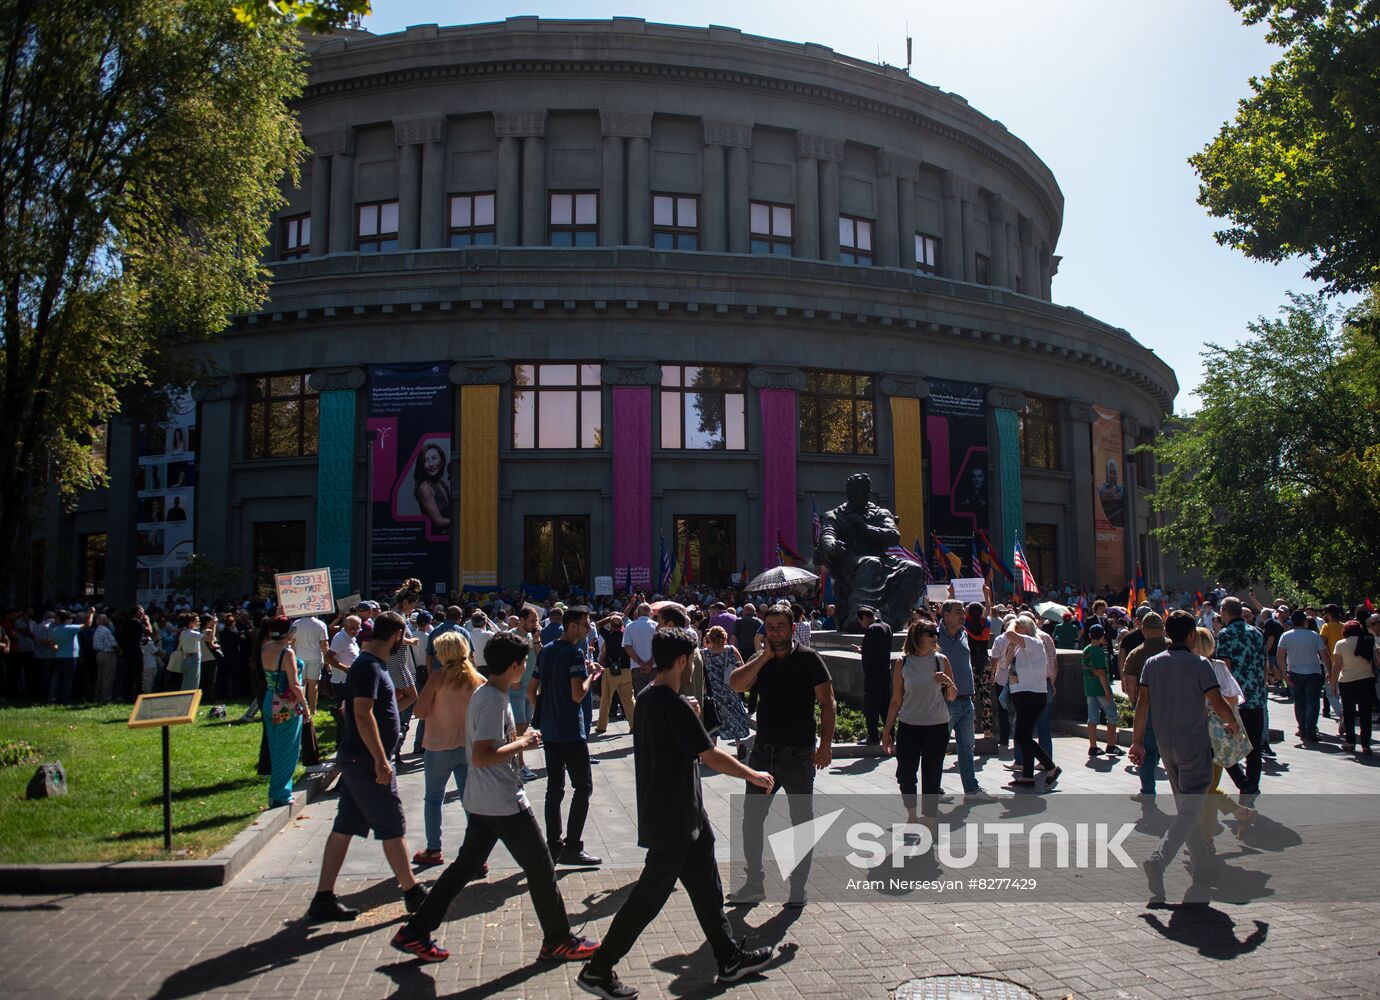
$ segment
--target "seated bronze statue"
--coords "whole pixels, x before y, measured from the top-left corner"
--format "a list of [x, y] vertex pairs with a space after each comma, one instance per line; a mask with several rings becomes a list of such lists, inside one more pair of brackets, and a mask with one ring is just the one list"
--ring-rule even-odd
[[893, 513], [871, 502], [872, 485], [868, 474], [858, 473], [846, 481], [847, 502], [823, 514], [821, 536], [814, 550], [814, 564], [827, 567], [834, 580], [836, 602], [841, 612], [838, 618], [840, 631], [858, 632], [857, 610], [861, 605], [877, 608], [881, 619], [896, 628], [903, 628], [925, 585], [925, 574], [920, 564], [889, 554], [887, 550], [901, 543]]

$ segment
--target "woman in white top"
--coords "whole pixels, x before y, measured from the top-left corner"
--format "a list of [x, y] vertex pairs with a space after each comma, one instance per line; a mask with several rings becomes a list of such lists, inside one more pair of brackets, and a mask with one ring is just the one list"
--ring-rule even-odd
[[1045, 772], [1044, 787], [1054, 785], [1062, 771], [1034, 737], [1034, 731], [1047, 700], [1048, 663], [1043, 644], [1035, 635], [1035, 626], [1032, 619], [1022, 614], [1003, 634], [1006, 640], [998, 667], [1008, 678], [1008, 698], [1015, 713], [1015, 742], [1022, 752], [1022, 771], [1011, 783], [1016, 786], [1031, 787], [1035, 785], [1033, 770], [1035, 761], [1039, 760]]
[[[1235, 802], [1219, 787], [1223, 768], [1214, 761], [1212, 765], [1212, 779], [1200, 812], [1200, 826], [1204, 839], [1211, 842], [1218, 814], [1236, 816], [1236, 839], [1241, 840], [1257, 816], [1256, 809]], [[1212, 657], [1216, 647], [1215, 634], [1208, 628], [1199, 625], [1187, 643], [1193, 652], [1209, 660], [1223, 697], [1231, 706], [1239, 705], [1245, 695], [1224, 661]]]
[[202, 634], [195, 627], [199, 618], [194, 614], [187, 611], [178, 616], [178, 631], [174, 652], [169, 662], [168, 671], [171, 676], [167, 685], [170, 690], [193, 690], [200, 687], [201, 674]]
[[[902, 655], [892, 672], [892, 696], [882, 737], [883, 752], [897, 755], [897, 780], [910, 825], [919, 822], [916, 811], [917, 770], [919, 770], [924, 823], [932, 827], [941, 788], [943, 763], [949, 735], [948, 703], [956, 697], [956, 686], [948, 659], [938, 651], [937, 628], [933, 622], [926, 619], [912, 623], [907, 633]], [[908, 843], [917, 835], [907, 835]]]
[[1372, 739], [1372, 714], [1376, 690], [1375, 677], [1376, 642], [1374, 636], [1367, 636], [1359, 621], [1353, 620], [1343, 624], [1343, 637], [1334, 645], [1330, 681], [1337, 689], [1342, 705], [1343, 748], [1348, 752], [1354, 752], [1356, 740], [1355, 721], [1360, 720], [1362, 755], [1370, 755]]

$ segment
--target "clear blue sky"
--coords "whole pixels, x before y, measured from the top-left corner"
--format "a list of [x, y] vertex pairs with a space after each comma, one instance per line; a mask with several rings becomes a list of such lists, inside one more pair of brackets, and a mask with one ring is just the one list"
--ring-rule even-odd
[[1203, 343], [1243, 339], [1247, 322], [1262, 314], [1274, 315], [1289, 290], [1312, 291], [1301, 261], [1275, 266], [1253, 262], [1213, 241], [1214, 222], [1196, 203], [1196, 177], [1186, 161], [1233, 115], [1251, 74], [1264, 74], [1279, 55], [1257, 28], [1246, 28], [1225, 0], [1160, 0], [1132, 3], [1103, 0], [997, 0], [906, 3], [862, 0], [841, 4], [824, 0], [670, 3], [659, 0], [611, 5], [598, 0], [448, 3], [437, 0], [374, 0], [376, 13], [364, 22], [369, 31], [384, 33], [423, 23], [453, 24], [492, 21], [525, 14], [551, 18], [641, 17], [653, 22], [732, 26], [752, 34], [824, 44], [853, 57], [904, 65], [907, 21], [914, 40], [913, 76], [960, 95], [1025, 141], [1052, 168], [1066, 199], [1064, 225], [1056, 252], [1063, 258], [1054, 286], [1054, 300], [1126, 329], [1175, 367], [1181, 386], [1176, 411], [1197, 409], [1192, 393], [1201, 380]]

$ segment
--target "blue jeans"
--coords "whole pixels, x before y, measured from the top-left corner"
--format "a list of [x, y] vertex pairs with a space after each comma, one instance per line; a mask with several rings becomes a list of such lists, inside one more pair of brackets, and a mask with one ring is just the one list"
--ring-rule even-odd
[[440, 851], [442, 846], [442, 808], [447, 787], [453, 774], [462, 799], [466, 783], [468, 768], [464, 745], [453, 749], [440, 751], [424, 750], [424, 821], [427, 850]]
[[1161, 757], [1156, 737], [1150, 721], [1147, 717], [1147, 723], [1144, 733], [1143, 745], [1145, 754], [1144, 760], [1138, 769], [1142, 794], [1149, 795], [1155, 795], [1155, 773]]
[[966, 794], [976, 792], [980, 787], [975, 774], [974, 759], [974, 729], [975, 711], [973, 699], [969, 697], [958, 697], [953, 701], [948, 703], [949, 724], [953, 731], [957, 747], [958, 768], [963, 788]]
[[1319, 673], [1302, 674], [1290, 672], [1289, 677], [1294, 690], [1294, 710], [1297, 723], [1306, 738], [1311, 738], [1318, 728], [1323, 684], [1323, 675]]
[[[1051, 722], [1051, 709], [1053, 701], [1053, 687], [1051, 683], [1047, 683], [1047, 693], [1045, 705], [1037, 720], [1036, 727], [1036, 736], [1041, 747], [1049, 757], [1053, 757]], [[1018, 766], [1023, 765], [1023, 759], [1024, 755], [1019, 744], [1015, 744], [1013, 756], [1014, 761]]]

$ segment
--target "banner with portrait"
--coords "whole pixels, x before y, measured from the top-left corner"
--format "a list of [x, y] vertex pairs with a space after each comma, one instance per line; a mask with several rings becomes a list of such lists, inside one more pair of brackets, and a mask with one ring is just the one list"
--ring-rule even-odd
[[[925, 432], [924, 452], [929, 458], [928, 523], [932, 532], [961, 560], [965, 568], [970, 565], [976, 532], [989, 529], [990, 485], [988, 471], [989, 454], [986, 405], [987, 385], [954, 380], [929, 379], [930, 397], [923, 403]], [[910, 545], [912, 540], [901, 525], [902, 543]], [[921, 539], [927, 553], [932, 549], [928, 540]]]
[[372, 519], [369, 592], [373, 593], [397, 587], [407, 578], [418, 577], [426, 594], [449, 592], [454, 491], [450, 479], [452, 410], [452, 396], [447, 363], [413, 365], [374, 366], [369, 369], [369, 402], [366, 431], [371, 441], [371, 471], [369, 489]]
[[1122, 424], [1120, 412], [1093, 405], [1094, 420], [1091, 426], [1094, 494], [1094, 542], [1097, 586], [1122, 587], [1127, 581], [1124, 541], [1126, 500], [1123, 471], [1124, 467]]
[[188, 393], [175, 394], [166, 421], [142, 428], [136, 485], [136, 600], [143, 605], [168, 606], [176, 591], [175, 582], [194, 551], [195, 486], [197, 440], [196, 405]]

